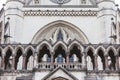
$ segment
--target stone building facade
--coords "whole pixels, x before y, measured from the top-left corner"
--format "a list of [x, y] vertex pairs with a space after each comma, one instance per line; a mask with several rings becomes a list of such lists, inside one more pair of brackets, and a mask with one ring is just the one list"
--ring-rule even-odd
[[0, 48], [0, 80], [114, 80], [120, 80], [120, 10], [118, 9], [118, 5], [116, 5], [114, 0], [7, 0], [0, 12], [0, 43], [1, 41]]

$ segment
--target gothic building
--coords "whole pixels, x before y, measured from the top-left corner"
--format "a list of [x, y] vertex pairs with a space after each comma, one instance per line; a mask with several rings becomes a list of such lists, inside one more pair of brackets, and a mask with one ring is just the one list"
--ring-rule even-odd
[[0, 12], [0, 70], [0, 80], [120, 80], [120, 11], [114, 0], [7, 0]]

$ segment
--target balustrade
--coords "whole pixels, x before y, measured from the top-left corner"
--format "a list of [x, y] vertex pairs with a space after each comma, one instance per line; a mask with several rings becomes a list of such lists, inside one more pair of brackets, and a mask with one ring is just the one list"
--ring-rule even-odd
[[45, 70], [43, 69], [47, 70], [54, 69], [60, 67], [70, 70], [82, 70], [82, 64], [80, 63], [68, 63], [70, 64], [62, 63], [53, 63], [55, 64], [47, 63], [39, 63], [36, 68], [37, 68], [41, 70]]

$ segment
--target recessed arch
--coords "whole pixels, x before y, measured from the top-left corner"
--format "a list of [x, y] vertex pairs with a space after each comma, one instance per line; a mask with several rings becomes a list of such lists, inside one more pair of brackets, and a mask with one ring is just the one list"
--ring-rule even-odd
[[33, 66], [34, 61], [33, 63], [34, 59], [33, 61], [33, 50], [30, 48], [28, 48], [26, 52], [26, 56], [25, 65], [25, 69], [30, 70], [32, 70]]
[[93, 48], [89, 47], [87, 50], [87, 69], [90, 70], [94, 70], [95, 68], [95, 64], [94, 59], [95, 59], [94, 55], [94, 51]]
[[115, 48], [116, 47], [110, 46], [107, 48], [107, 54], [111, 49], [113, 52], [115, 57], [116, 54], [117, 56], [117, 52]]
[[31, 50], [34, 54], [35, 48], [34, 50], [33, 46], [30, 45], [25, 48], [25, 52], [26, 54], [28, 50]]
[[[10, 45], [8, 45], [8, 46], [4, 48], [4, 52], [6, 53], [10, 48], [11, 51], [13, 55], [14, 48], [13, 50], [13, 47]], [[7, 54], [5, 54], [5, 55], [6, 55]]]
[[15, 67], [15, 70], [22, 70], [22, 63], [23, 59], [22, 55], [23, 53], [21, 48], [17, 48], [15, 59], [15, 65], [14, 63]]
[[83, 48], [82, 44], [77, 41], [73, 41], [68, 47], [68, 50], [71, 50], [75, 45], [79, 47], [77, 48], [80, 49], [82, 53], [84, 49]]
[[63, 49], [62, 45], [60, 45], [55, 49], [54, 54], [54, 58], [53, 62], [58, 63], [64, 63], [68, 60], [66, 60], [66, 56], [65, 49]]
[[[53, 32], [54, 33], [55, 30], [52, 29], [56, 29], [53, 27], [58, 27], [59, 25], [63, 25], [65, 26], [61, 28], [70, 28], [69, 29], [70, 31], [68, 33], [72, 32], [74, 35], [77, 34], [77, 37], [75, 38], [80, 38], [77, 40], [79, 40], [83, 43], [85, 44], [86, 42], [86, 44], [89, 43], [87, 36], [84, 34], [84, 32], [74, 25], [73, 24], [66, 21], [61, 20], [55, 21], [54, 21], [46, 25], [39, 30], [34, 36], [31, 42], [31, 43], [36, 44], [40, 42], [44, 39], [47, 38], [44, 36], [49, 35], [49, 40], [52, 36], [52, 34]], [[65, 29], [63, 30], [67, 31]], [[52, 31], [52, 32], [51, 34], [50, 32]], [[43, 39], [42, 38], [43, 36]]]
[[12, 55], [12, 51], [11, 48], [8, 48], [5, 54], [4, 61], [5, 65], [4, 69], [6, 70], [7, 69], [11, 69], [13, 64], [12, 63], [12, 59], [13, 59]]
[[108, 65], [110, 70], [115, 70], [115, 66], [116, 60], [114, 53], [115, 54], [112, 48], [110, 50], [109, 48], [108, 55]]
[[46, 47], [48, 46], [44, 44], [43, 47], [42, 45], [38, 52], [38, 63], [43, 62], [51, 62], [51, 55], [50, 50]]
[[99, 50], [102, 50], [104, 53], [105, 54], [106, 49], [102, 46], [100, 46], [96, 48], [96, 52], [97, 54]]
[[37, 47], [37, 52], [40, 52], [38, 51], [44, 47], [42, 46], [44, 46], [48, 47], [46, 48], [52, 51], [52, 47], [48, 41], [42, 41]]
[[21, 50], [23, 54], [24, 52], [24, 48], [20, 45], [19, 45], [15, 47], [15, 52], [16, 54], [18, 50]]
[[[81, 51], [78, 46], [79, 45], [74, 44], [76, 45], [72, 45], [74, 46], [70, 49], [69, 58], [70, 62], [76, 62], [82, 63], [82, 55]], [[73, 57], [73, 61], [72, 60]]]
[[105, 56], [104, 55], [105, 53], [103, 48], [99, 48], [97, 51], [98, 58], [97, 56], [98, 68], [100, 70], [105, 70]]
[[95, 48], [94, 47], [90, 45], [90, 47], [89, 45], [86, 49], [86, 51], [87, 53], [90, 49], [93, 53], [94, 55], [95, 53]]
[[66, 44], [61, 41], [57, 42], [53, 47], [53, 53], [60, 45], [65, 51], [66, 53], [68, 50]]

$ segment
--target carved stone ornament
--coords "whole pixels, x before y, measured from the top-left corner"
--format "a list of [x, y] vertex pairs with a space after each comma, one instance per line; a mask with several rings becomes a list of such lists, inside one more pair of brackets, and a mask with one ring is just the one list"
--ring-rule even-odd
[[57, 4], [61, 4], [59, 5], [64, 4], [70, 2], [72, 0], [49, 0], [52, 2]]

